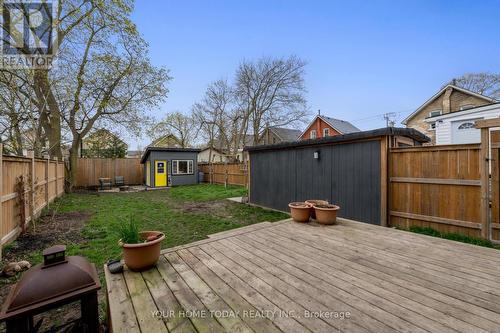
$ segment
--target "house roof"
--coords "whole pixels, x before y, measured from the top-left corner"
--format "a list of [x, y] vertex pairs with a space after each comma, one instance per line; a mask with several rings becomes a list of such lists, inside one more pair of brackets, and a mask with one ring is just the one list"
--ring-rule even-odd
[[300, 130], [286, 128], [278, 127], [269, 127], [269, 129], [273, 132], [283, 141], [295, 141], [299, 138], [301, 134]]
[[[214, 147], [211, 148], [214, 151], [215, 151], [221, 154], [225, 154], [219, 149]], [[205, 151], [211, 149], [209, 148], [211, 147], [203, 147], [205, 148], [201, 148], [200, 151], [201, 152]]]
[[183, 148], [163, 147], [147, 147], [141, 158], [140, 164], [145, 163], [145, 162], [149, 156], [150, 152], [153, 151], [174, 152], [194, 152], [199, 153], [201, 149], [191, 148]]
[[424, 108], [436, 99], [442, 94], [446, 91], [446, 89], [450, 87], [458, 91], [477, 97], [493, 103], [497, 101], [493, 98], [479, 94], [467, 89], [456, 86], [452, 84], [449, 84], [445, 86], [434, 95], [425, 102], [417, 109], [401, 122], [402, 124], [406, 125], [409, 120], [415, 116]]
[[180, 141], [175, 135], [171, 134], [167, 134], [165, 135], [160, 137], [154, 140], [149, 146], [154, 147], [159, 147], [163, 146], [168, 143], [169, 144], [173, 143], [168, 141], [170, 140], [172, 141], [176, 144], [168, 146], [170, 147], [177, 148], [181, 145]]
[[361, 130], [353, 125], [347, 121], [342, 120], [322, 115], [317, 115], [306, 128], [298, 137], [302, 137], [311, 126], [313, 125], [315, 121], [319, 118], [325, 122], [340, 133], [341, 134], [347, 134], [356, 132], [360, 132]]
[[403, 128], [388, 127], [367, 131], [362, 131], [346, 134], [315, 139], [304, 140], [292, 142], [285, 142], [276, 144], [247, 147], [244, 150], [251, 152], [255, 151], [270, 150], [293, 148], [339, 143], [356, 140], [374, 138], [384, 136], [393, 136], [395, 135], [408, 137], [422, 143], [431, 141], [431, 139], [422, 133], [412, 128]]

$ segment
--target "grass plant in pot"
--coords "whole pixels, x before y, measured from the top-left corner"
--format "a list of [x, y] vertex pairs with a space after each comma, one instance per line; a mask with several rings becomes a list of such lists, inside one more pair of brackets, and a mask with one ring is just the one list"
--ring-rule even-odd
[[304, 202], [292, 202], [287, 206], [289, 206], [291, 214], [293, 220], [297, 222], [308, 222], [310, 217], [311, 211], [311, 205]]
[[119, 244], [122, 248], [123, 252], [123, 258], [128, 268], [133, 271], [142, 271], [150, 268], [156, 264], [159, 258], [161, 247], [161, 242], [165, 239], [165, 235], [161, 232], [157, 231], [139, 231], [137, 224], [132, 218], [129, 221], [123, 224], [120, 230], [120, 237]]
[[306, 200], [305, 203], [309, 204], [312, 206], [311, 211], [311, 217], [312, 219], [316, 219], [316, 217], [315, 213], [314, 206], [319, 205], [328, 205], [329, 203], [329, 202], [325, 200], [311, 199], [310, 200]]
[[319, 204], [314, 206], [315, 213], [317, 222], [323, 224], [334, 224], [336, 221], [337, 213], [340, 208], [339, 206], [331, 204]]

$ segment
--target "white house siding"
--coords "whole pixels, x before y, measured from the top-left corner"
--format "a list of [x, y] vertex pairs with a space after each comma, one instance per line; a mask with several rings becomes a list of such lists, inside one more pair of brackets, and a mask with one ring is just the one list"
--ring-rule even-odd
[[[216, 163], [225, 162], [227, 161], [227, 157], [223, 155], [219, 152], [215, 150], [212, 150], [212, 156], [211, 154], [212, 162]], [[198, 163], [207, 163], [209, 162], [210, 154], [210, 149], [206, 149], [201, 151], [198, 155]]]
[[436, 123], [436, 145], [469, 143], [480, 143], [480, 129], [473, 129], [463, 130], [462, 134], [457, 128], [461, 124], [469, 121], [474, 122], [480, 119], [485, 119], [500, 118], [500, 104], [495, 104], [472, 109], [465, 111], [448, 114], [430, 119], [425, 120], [429, 123], [435, 121]]

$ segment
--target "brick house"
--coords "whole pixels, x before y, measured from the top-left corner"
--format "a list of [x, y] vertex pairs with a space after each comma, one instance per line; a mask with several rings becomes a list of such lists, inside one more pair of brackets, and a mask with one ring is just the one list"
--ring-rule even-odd
[[361, 131], [357, 127], [346, 121], [333, 118], [321, 115], [317, 115], [311, 123], [307, 127], [302, 133], [299, 137], [299, 140], [304, 140], [320, 138], [345, 134]]
[[452, 84], [448, 84], [440, 90], [417, 109], [401, 122], [407, 127], [416, 129], [432, 139], [431, 143], [436, 144], [436, 134], [435, 136], [436, 123], [430, 120], [433, 117], [437, 117], [446, 114], [461, 111], [488, 104], [495, 103], [495, 99], [491, 98], [457, 86]]

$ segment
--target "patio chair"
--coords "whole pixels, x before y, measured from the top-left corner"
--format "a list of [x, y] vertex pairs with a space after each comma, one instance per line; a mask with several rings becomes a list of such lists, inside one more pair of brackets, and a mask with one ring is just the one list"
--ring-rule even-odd
[[103, 190], [107, 187], [110, 189], [112, 189], [112, 185], [111, 180], [110, 178], [99, 178], [100, 189]]
[[124, 186], [125, 184], [124, 177], [122, 176], [115, 176], [114, 183], [115, 181], [115, 186], [120, 187], [120, 186]]

